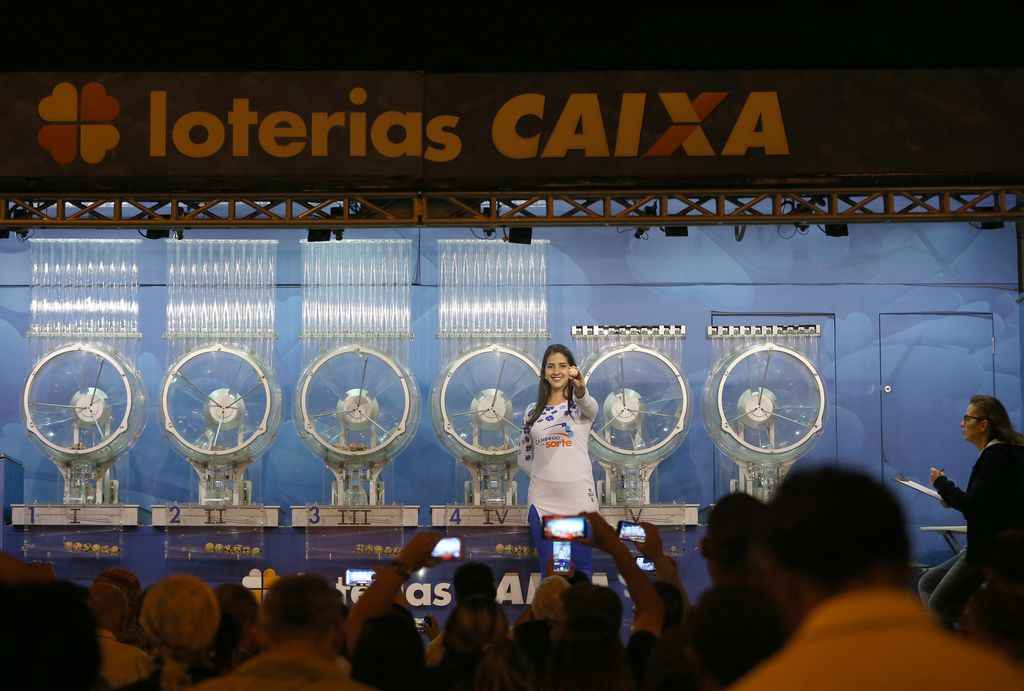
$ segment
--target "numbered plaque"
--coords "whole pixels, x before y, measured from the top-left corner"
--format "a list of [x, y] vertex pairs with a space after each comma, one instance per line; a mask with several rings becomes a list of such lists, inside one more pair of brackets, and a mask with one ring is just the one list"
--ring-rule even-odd
[[419, 506], [375, 506], [357, 507], [323, 506], [315, 505], [292, 507], [292, 526], [315, 529], [343, 527], [348, 528], [373, 527], [417, 527]]
[[136, 505], [33, 504], [12, 506], [12, 524], [21, 526], [138, 526], [140, 522], [140, 513], [145, 511]]
[[214, 506], [185, 504], [163, 506], [152, 506], [153, 525], [159, 527], [277, 527], [280, 523], [280, 507], [255, 505], [237, 506]]
[[512, 506], [488, 507], [473, 505], [447, 505], [445, 506], [431, 506], [431, 524], [435, 527], [457, 528], [462, 527], [524, 527], [528, 525], [528, 516], [529, 506]]
[[601, 515], [613, 526], [617, 525], [618, 521], [623, 520], [633, 522], [647, 522], [657, 526], [698, 526], [698, 504], [650, 504], [638, 506], [602, 506], [600, 510]]
[[[528, 525], [528, 506], [519, 506], [489, 507], [474, 505], [452, 505], [438, 506], [431, 506], [431, 525], [435, 527], [451, 528], [466, 527], [523, 527]], [[653, 504], [638, 506], [601, 506], [600, 513], [612, 525], [616, 525], [618, 521], [646, 522], [660, 526], [697, 526], [699, 504]]]

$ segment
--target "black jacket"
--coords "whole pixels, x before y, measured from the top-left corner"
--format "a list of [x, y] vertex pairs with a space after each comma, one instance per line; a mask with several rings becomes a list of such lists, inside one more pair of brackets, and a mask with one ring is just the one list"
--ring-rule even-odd
[[996, 535], [1005, 529], [1024, 529], [1024, 446], [1002, 443], [985, 447], [973, 468], [965, 491], [960, 489], [950, 480], [944, 476], [937, 478], [934, 487], [947, 505], [963, 513], [967, 522], [967, 561], [980, 566], [987, 563]]

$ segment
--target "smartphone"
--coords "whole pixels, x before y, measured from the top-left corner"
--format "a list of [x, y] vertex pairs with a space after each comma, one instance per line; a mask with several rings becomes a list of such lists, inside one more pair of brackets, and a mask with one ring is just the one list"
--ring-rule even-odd
[[461, 559], [461, 538], [457, 537], [447, 537], [441, 539], [436, 545], [431, 556], [444, 561]]
[[543, 521], [544, 536], [549, 539], [560, 540], [573, 540], [586, 537], [588, 533], [588, 526], [586, 518], [582, 516], [544, 516]]
[[635, 558], [635, 562], [638, 568], [646, 572], [651, 572], [656, 571], [656, 568], [654, 562], [641, 555], [640, 555]]
[[373, 569], [346, 569], [345, 576], [345, 583], [349, 586], [370, 586], [375, 577], [375, 573]]
[[553, 541], [553, 573], [557, 575], [569, 574], [571, 571], [571, 542], [567, 541]]
[[415, 618], [415, 625], [418, 632], [423, 633], [426, 629], [426, 625], [425, 618], [419, 617]]
[[641, 543], [645, 542], [646, 536], [644, 528], [637, 523], [622, 520], [618, 522], [618, 537], [622, 540], [637, 543]]

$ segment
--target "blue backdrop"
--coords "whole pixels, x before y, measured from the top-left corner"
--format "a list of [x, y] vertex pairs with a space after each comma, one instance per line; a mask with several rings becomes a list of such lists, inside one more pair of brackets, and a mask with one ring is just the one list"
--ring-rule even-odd
[[[742, 242], [736, 242], [731, 228], [691, 228], [689, 238], [667, 238], [653, 228], [645, 240], [634, 240], [632, 229], [534, 229], [534, 238], [549, 239], [549, 322], [553, 340], [571, 344], [570, 325], [594, 323], [684, 323], [689, 329], [683, 365], [696, 399], [715, 354], [703, 334], [708, 324], [765, 322], [822, 323], [821, 361], [830, 395], [829, 425], [814, 452], [797, 466], [836, 462], [862, 469], [887, 482], [906, 504], [918, 561], [936, 562], [947, 550], [937, 536], [919, 533], [920, 524], [959, 523], [962, 517], [910, 494], [889, 480], [896, 471], [926, 479], [928, 466], [942, 464], [952, 478], [964, 484], [977, 452], [959, 439], [958, 423], [970, 392], [993, 392], [1005, 402], [1016, 423], [1021, 415], [1021, 320], [1016, 298], [1016, 248], [1013, 229], [978, 230], [965, 224], [905, 225], [851, 226], [849, 238], [830, 238], [814, 227], [801, 235], [792, 227], [749, 227]], [[328, 475], [297, 438], [291, 418], [291, 394], [301, 370], [300, 318], [301, 278], [300, 231], [187, 231], [187, 237], [258, 237], [279, 239], [276, 368], [285, 392], [285, 420], [272, 447], [250, 470], [256, 501], [285, 506], [329, 499]], [[54, 466], [28, 441], [18, 415], [17, 398], [30, 365], [27, 341], [30, 271], [28, 245], [13, 239], [0, 243], [0, 341], [4, 365], [0, 373], [0, 450], [25, 464], [25, 501], [60, 501], [59, 476]], [[410, 363], [425, 403], [441, 362], [436, 330], [438, 238], [468, 237], [470, 230], [348, 230], [347, 237], [407, 237], [416, 244], [412, 305], [415, 340]], [[387, 501], [421, 505], [420, 524], [429, 525], [429, 505], [460, 501], [464, 474], [436, 439], [426, 414], [414, 442], [386, 471]], [[114, 466], [123, 502], [147, 505], [197, 499], [193, 471], [164, 441], [153, 409], [140, 443]], [[658, 469], [654, 500], [696, 502], [706, 507], [727, 490], [732, 463], [720, 460], [695, 411], [693, 428], [682, 446]], [[167, 363], [165, 340], [166, 265], [164, 241], [148, 241], [141, 250], [141, 327], [144, 334], [138, 363], [153, 402]], [[134, 231], [35, 231], [48, 237], [134, 237]]]

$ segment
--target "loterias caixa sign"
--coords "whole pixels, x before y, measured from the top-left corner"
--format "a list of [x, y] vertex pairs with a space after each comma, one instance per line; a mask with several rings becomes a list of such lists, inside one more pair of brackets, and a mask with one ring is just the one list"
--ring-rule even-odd
[[671, 73], [653, 72], [469, 75], [406, 73], [218, 73], [0, 74], [0, 86], [15, 105], [0, 115], [5, 154], [0, 160], [0, 184], [12, 188], [31, 180], [33, 188], [143, 187], [154, 192], [168, 187], [207, 188], [313, 189], [331, 187], [431, 189], [541, 186], [582, 187], [812, 181], [851, 183], [903, 178], [925, 181], [988, 179], [1019, 183], [1024, 168], [1019, 123], [1024, 111], [1024, 71]]

